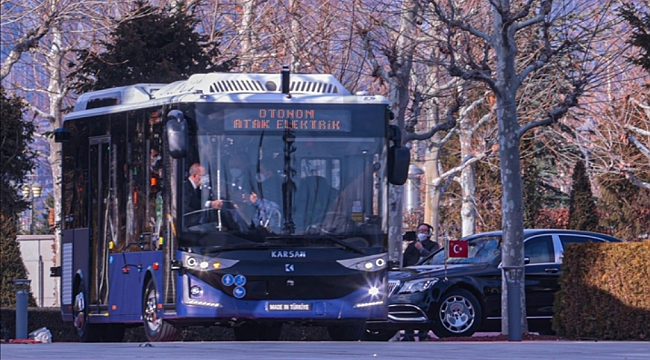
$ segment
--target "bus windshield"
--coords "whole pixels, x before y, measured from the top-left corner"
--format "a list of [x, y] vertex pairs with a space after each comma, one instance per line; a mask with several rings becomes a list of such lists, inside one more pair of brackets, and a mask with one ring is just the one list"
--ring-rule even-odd
[[[329, 107], [292, 108], [293, 123], [287, 113], [275, 110], [273, 116], [268, 108], [261, 112], [259, 106], [229, 108], [223, 105], [207, 104], [198, 107], [190, 143], [194, 146], [186, 163], [190, 177], [194, 171], [190, 168], [200, 165], [200, 180], [193, 189], [199, 195], [184, 193], [182, 204], [183, 223], [181, 240], [186, 239], [191, 242], [197, 239], [214, 246], [231, 246], [240, 242], [265, 243], [304, 246], [341, 246], [348, 242], [352, 244], [352, 249], [384, 246], [385, 220], [380, 215], [386, 203], [387, 185], [384, 162], [386, 147], [384, 129], [367, 130], [365, 125], [354, 127], [356, 112], [349, 109]], [[188, 199], [193, 196], [201, 200], [192, 202]], [[375, 116], [384, 116], [378, 110]], [[363, 117], [373, 116], [366, 112]], [[311, 114], [307, 110], [316, 108]]]

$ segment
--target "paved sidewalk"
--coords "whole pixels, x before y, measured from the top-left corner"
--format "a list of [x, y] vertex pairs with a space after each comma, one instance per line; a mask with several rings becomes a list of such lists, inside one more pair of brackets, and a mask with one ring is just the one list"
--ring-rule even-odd
[[483, 360], [537, 359], [544, 360], [650, 360], [650, 342], [580, 342], [558, 341], [488, 342], [473, 342], [370, 342], [186, 342], [156, 343], [146, 346], [136, 343], [112, 343], [85, 344], [77, 343], [26, 344], [0, 344], [1, 359], [11, 360], [76, 360], [101, 359], [111, 360], [134, 359], [152, 359], [161, 360], [170, 359], [215, 360], [219, 359], [238, 360], [276, 359], [287, 360], [349, 360], [378, 359], [393, 360], [416, 359], [456, 360], [460, 359]]

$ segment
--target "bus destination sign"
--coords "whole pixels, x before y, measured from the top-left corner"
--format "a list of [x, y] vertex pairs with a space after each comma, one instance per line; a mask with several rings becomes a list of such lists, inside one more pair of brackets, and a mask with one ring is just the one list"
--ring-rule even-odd
[[269, 108], [263, 108], [229, 109], [225, 110], [225, 130], [281, 130], [283, 131], [289, 127], [295, 131], [308, 131], [351, 132], [351, 115], [349, 110], [303, 108], [298, 109], [280, 108], [267, 107]]

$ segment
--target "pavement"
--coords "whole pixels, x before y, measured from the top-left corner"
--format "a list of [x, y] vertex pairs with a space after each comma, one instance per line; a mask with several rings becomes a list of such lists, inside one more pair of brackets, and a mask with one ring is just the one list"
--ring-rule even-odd
[[0, 358], [9, 360], [34, 359], [42, 360], [137, 359], [152, 359], [161, 360], [170, 359], [215, 360], [219, 359], [240, 360], [275, 359], [288, 360], [341, 360], [386, 359], [394, 360], [413, 359], [457, 360], [462, 359], [497, 360], [523, 359], [564, 360], [650, 360], [650, 342], [577, 341], [533, 341], [511, 342], [506, 341], [484, 342], [465, 341], [461, 342], [179, 342], [157, 343], [62, 343], [36, 344], [0, 344]]

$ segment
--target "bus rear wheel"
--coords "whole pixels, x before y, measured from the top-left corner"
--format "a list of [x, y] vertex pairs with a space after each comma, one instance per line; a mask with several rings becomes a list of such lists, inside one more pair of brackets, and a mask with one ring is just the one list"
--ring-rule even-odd
[[178, 339], [180, 332], [178, 328], [165, 321], [159, 316], [158, 305], [158, 292], [154, 281], [151, 278], [148, 282], [144, 292], [142, 307], [142, 316], [146, 335], [149, 341], [152, 342], [173, 341]]
[[73, 304], [73, 323], [77, 331], [77, 334], [81, 342], [98, 342], [101, 338], [101, 330], [98, 324], [89, 324], [89, 313], [87, 298], [84, 288], [83, 282], [79, 281], [76, 291]]

